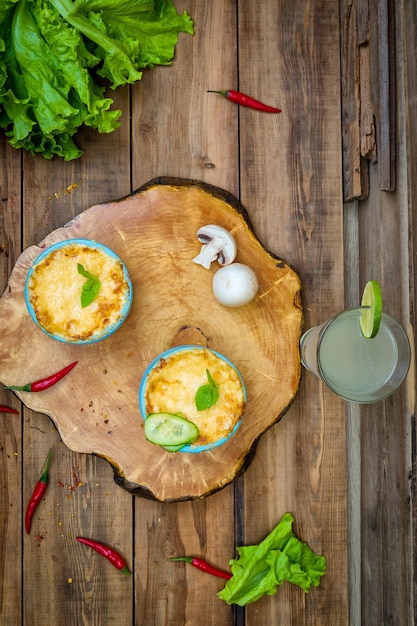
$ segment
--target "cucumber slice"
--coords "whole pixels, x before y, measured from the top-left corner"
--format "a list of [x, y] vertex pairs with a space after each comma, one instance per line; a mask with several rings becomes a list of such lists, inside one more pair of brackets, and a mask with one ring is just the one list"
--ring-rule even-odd
[[156, 445], [159, 445], [164, 447], [169, 446], [173, 452], [172, 448], [178, 446], [182, 447], [195, 441], [199, 434], [199, 430], [195, 424], [178, 415], [167, 413], [154, 413], [148, 415], [145, 421], [145, 436], [147, 440]]
[[183, 448], [186, 444], [180, 444], [175, 446], [173, 445], [168, 445], [160, 446], [163, 448], [167, 451], [170, 452], [174, 452], [178, 451]]

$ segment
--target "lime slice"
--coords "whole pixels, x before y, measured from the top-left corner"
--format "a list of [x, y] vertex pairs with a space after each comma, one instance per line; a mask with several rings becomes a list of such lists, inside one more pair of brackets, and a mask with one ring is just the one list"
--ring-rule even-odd
[[380, 326], [382, 311], [382, 296], [380, 284], [374, 280], [370, 280], [365, 286], [362, 297], [361, 305], [367, 307], [362, 313], [360, 319], [360, 326], [362, 334], [366, 338], [374, 338], [378, 332]]

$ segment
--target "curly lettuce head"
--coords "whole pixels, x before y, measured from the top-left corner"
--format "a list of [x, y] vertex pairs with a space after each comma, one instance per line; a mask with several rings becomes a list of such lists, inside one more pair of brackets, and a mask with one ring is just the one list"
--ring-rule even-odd
[[256, 601], [265, 595], [275, 595], [278, 586], [287, 581], [302, 588], [307, 594], [312, 586], [318, 586], [322, 577], [326, 571], [326, 556], [314, 553], [309, 546], [298, 539], [293, 532], [292, 526], [294, 519], [290, 513], [285, 513], [279, 523], [263, 541], [256, 545], [237, 547], [238, 557], [229, 562], [233, 575], [227, 582], [223, 590], [218, 593], [218, 597], [230, 604], [236, 604], [242, 606]]
[[171, 0], [4, 0], [0, 12], [0, 124], [13, 147], [26, 149], [33, 154], [38, 153], [49, 159], [58, 154], [66, 160], [78, 158], [83, 152], [74, 144], [73, 137], [83, 123], [102, 133], [112, 132], [119, 126], [120, 110], [110, 110], [114, 100], [105, 96], [105, 86], [97, 81], [97, 76], [106, 79], [112, 89], [141, 80], [143, 68], [169, 64], [173, 58], [179, 32], [193, 33], [193, 24], [187, 13], [178, 14]]

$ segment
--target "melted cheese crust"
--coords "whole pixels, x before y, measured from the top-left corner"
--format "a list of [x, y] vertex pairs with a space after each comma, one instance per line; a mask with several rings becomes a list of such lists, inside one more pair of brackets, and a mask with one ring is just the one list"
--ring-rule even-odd
[[[194, 445], [205, 445], [214, 442], [230, 433], [238, 420], [242, 417], [245, 407], [245, 398], [242, 382], [235, 369], [224, 360], [208, 350], [191, 349], [173, 354], [161, 360], [157, 367], [152, 369], [148, 378], [145, 391], [146, 408], [147, 414], [160, 412], [179, 413], [185, 418], [195, 423], [199, 429], [200, 434]], [[219, 390], [219, 400], [209, 409], [198, 411], [195, 405], [195, 395], [200, 386], [208, 384], [206, 369], [208, 369]]]
[[[28, 282], [28, 295], [39, 324], [48, 332], [69, 341], [89, 339], [93, 336], [100, 336], [108, 326], [118, 321], [123, 307], [129, 294], [129, 286], [124, 276], [122, 263], [102, 250], [75, 243], [55, 250], [35, 267]], [[98, 296], [84, 309], [81, 305], [81, 292], [86, 279], [78, 271], [77, 266], [79, 262], [87, 271], [100, 279], [101, 287]]]

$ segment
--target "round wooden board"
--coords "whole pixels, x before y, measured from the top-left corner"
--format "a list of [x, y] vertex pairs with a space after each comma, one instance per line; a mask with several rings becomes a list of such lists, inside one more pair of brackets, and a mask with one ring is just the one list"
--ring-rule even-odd
[[[92, 206], [65, 226], [54, 231], [38, 245], [27, 248], [18, 259], [0, 303], [0, 379], [3, 384], [23, 384], [43, 377], [76, 360], [80, 361], [69, 375], [53, 387], [40, 393], [16, 392], [29, 408], [48, 415], [54, 422], [64, 443], [74, 451], [95, 454], [107, 459], [114, 468], [116, 482], [134, 494], [162, 501], [203, 498], [228, 484], [248, 466], [260, 436], [283, 415], [293, 400], [298, 389], [301, 371], [299, 348], [302, 319], [299, 277], [292, 267], [266, 250], [255, 236], [246, 212], [234, 196], [218, 188], [194, 180], [159, 178], [151, 181], [131, 195], [118, 201]], [[199, 454], [168, 453], [144, 440], [143, 420], [138, 407], [138, 387], [145, 368], [154, 357], [172, 345], [200, 343], [219, 351], [233, 361], [242, 374], [247, 390], [247, 406], [241, 428], [229, 442], [212, 451]], [[125, 262], [132, 278], [134, 298], [130, 315], [121, 329], [105, 341], [86, 346], [66, 345], [50, 338], [35, 326], [26, 309], [23, 293], [26, 274], [32, 262], [47, 245], [75, 237], [92, 238], [112, 248]], [[216, 302], [211, 290], [211, 282], [218, 263], [207, 270], [191, 261], [202, 248], [196, 237], [197, 228], [210, 223], [221, 225], [234, 234], [238, 248], [237, 261], [245, 263], [257, 272], [260, 288], [254, 302], [239, 308], [226, 308]]]

